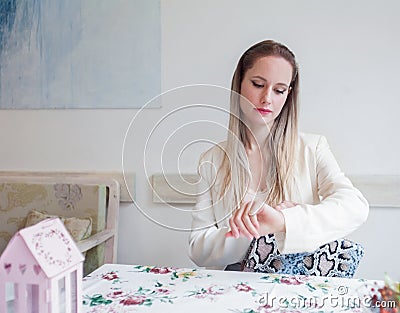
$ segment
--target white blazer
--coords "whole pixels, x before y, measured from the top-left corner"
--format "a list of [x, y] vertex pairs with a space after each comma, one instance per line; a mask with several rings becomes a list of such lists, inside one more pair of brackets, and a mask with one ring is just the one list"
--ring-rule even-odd
[[[317, 249], [321, 245], [343, 237], [357, 229], [367, 218], [369, 211], [368, 203], [361, 193], [341, 171], [330, 149], [325, 137], [318, 135], [299, 133], [299, 142], [298, 157], [296, 161], [294, 182], [287, 200], [299, 203], [297, 206], [283, 210], [286, 228], [286, 232], [274, 234], [281, 254], [291, 253], [311, 252]], [[199, 163], [199, 173], [203, 179], [200, 185], [201, 191], [207, 191], [198, 196], [197, 202], [192, 212], [192, 231], [189, 237], [189, 257], [199, 266], [223, 269], [226, 265], [242, 261], [252, 240], [244, 237], [236, 238], [226, 238], [225, 234], [230, 230], [228, 221], [231, 214], [231, 208], [226, 207], [218, 199], [219, 190], [217, 184], [213, 184], [216, 171], [221, 163], [223, 156], [222, 150], [215, 146], [201, 155]]]

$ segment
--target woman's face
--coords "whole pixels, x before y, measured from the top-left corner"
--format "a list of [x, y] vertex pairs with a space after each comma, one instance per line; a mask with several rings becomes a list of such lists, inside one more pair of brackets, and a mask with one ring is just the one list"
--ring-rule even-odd
[[274, 120], [280, 113], [288, 96], [293, 69], [291, 64], [281, 57], [273, 56], [266, 56], [258, 59], [251, 68], [247, 70], [241, 83], [241, 93], [240, 108], [243, 113], [244, 121], [250, 128], [258, 125], [267, 125], [271, 127]]

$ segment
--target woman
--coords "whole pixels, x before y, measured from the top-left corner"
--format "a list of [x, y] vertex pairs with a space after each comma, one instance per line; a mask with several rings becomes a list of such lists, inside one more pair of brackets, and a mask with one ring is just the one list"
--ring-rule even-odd
[[342, 173], [323, 136], [298, 133], [298, 103], [299, 73], [294, 54], [282, 44], [267, 39], [250, 47], [240, 58], [232, 80], [229, 129], [227, 141], [216, 145], [201, 155], [199, 166], [199, 173], [202, 179], [201, 193], [192, 214], [193, 218], [190, 239], [189, 255], [196, 265], [223, 269], [230, 264], [249, 260], [249, 252], [253, 249], [253, 257], [257, 255], [254, 247], [262, 238], [265, 244], [273, 244], [275, 255], [298, 254], [316, 251], [323, 245], [339, 239], [357, 229], [367, 219], [369, 207], [363, 196]]

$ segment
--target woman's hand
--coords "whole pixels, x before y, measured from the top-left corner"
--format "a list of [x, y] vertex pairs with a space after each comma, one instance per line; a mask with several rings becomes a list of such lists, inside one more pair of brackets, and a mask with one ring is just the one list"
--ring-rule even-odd
[[237, 210], [233, 214], [229, 221], [231, 230], [226, 235], [226, 237], [230, 237], [239, 238], [239, 236], [244, 236], [250, 239], [266, 235], [271, 233], [284, 232], [285, 230], [285, 222], [283, 214], [281, 210], [297, 205], [296, 203], [289, 201], [284, 201], [275, 208], [268, 205], [261, 201], [258, 200], [245, 203]]

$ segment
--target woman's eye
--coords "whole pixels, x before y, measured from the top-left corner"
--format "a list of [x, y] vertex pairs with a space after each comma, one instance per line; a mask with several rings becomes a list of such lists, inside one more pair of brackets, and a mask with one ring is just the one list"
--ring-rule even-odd
[[277, 89], [279, 90], [275, 90], [276, 93], [283, 94], [287, 91], [285, 90], [281, 90]]
[[264, 86], [264, 85], [256, 83], [255, 81], [252, 81], [253, 86], [257, 88], [263, 88]]

